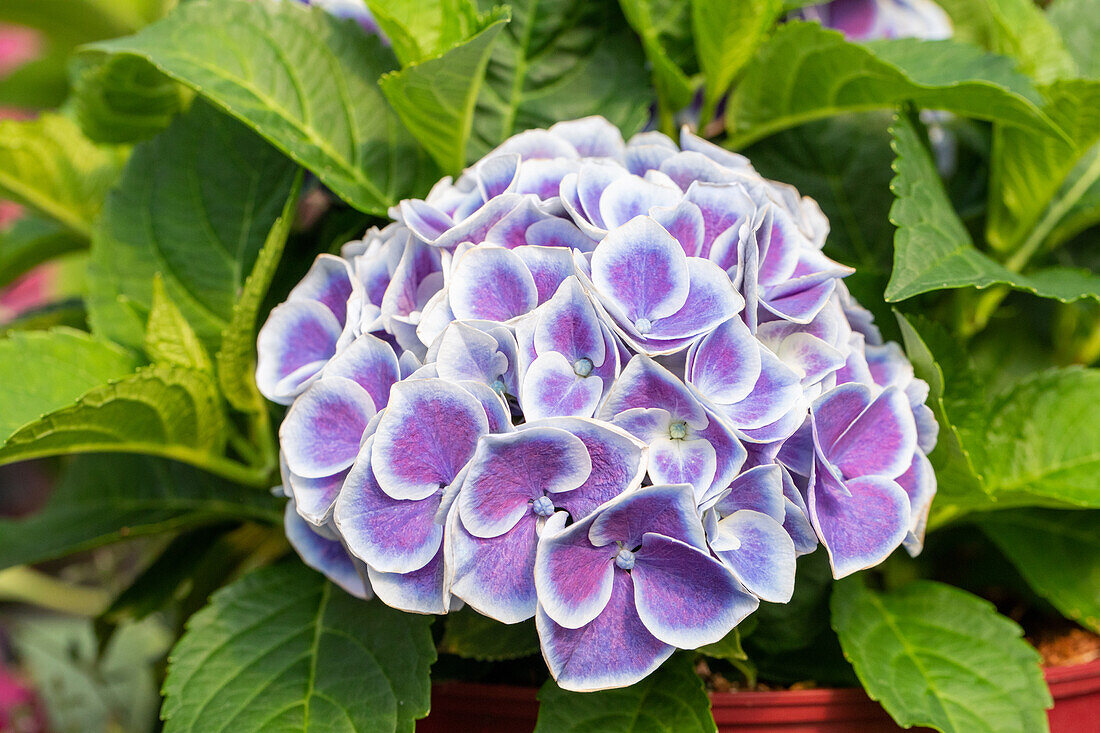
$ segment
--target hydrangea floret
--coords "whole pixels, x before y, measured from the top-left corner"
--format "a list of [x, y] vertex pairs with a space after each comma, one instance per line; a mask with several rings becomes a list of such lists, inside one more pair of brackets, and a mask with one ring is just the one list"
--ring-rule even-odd
[[673, 652], [719, 641], [764, 601], [783, 603], [792, 598], [796, 557], [823, 545], [837, 578], [881, 562], [900, 545], [918, 553], [936, 482], [926, 455], [936, 443], [936, 423], [924, 402], [928, 392], [896, 344], [886, 343], [842, 282], [851, 270], [822, 254], [829, 223], [815, 203], [789, 186], [762, 178], [746, 159], [684, 131], [678, 144], [660, 133], [644, 132], [627, 141], [603, 118], [585, 118], [515, 135], [456, 179], [442, 179], [423, 200], [406, 200], [391, 209], [392, 223], [344, 246], [340, 257], [323, 254], [284, 304], [274, 309], [259, 335], [258, 383], [267, 398], [290, 406], [280, 432], [288, 539], [305, 561], [351, 592], [414, 613], [443, 614], [462, 605], [507, 624], [535, 619], [547, 666], [561, 687], [581, 691], [627, 686], [646, 676]]

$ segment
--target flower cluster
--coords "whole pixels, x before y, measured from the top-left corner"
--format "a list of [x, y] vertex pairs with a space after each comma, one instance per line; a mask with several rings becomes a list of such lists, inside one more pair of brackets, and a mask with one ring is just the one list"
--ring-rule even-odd
[[342, 256], [322, 255], [260, 331], [257, 380], [267, 398], [291, 406], [280, 430], [288, 537], [305, 560], [351, 592], [412, 612], [442, 614], [462, 603], [506, 624], [535, 618], [547, 665], [562, 688], [588, 690], [628, 685], [646, 676], [677, 648], [695, 648], [721, 639], [763, 601], [786, 602], [794, 589], [795, 558], [823, 543], [838, 577], [879, 563], [901, 544], [916, 553], [936, 483], [926, 455], [936, 441], [936, 423], [923, 403], [928, 391], [895, 343], [884, 344], [867, 311], [856, 304], [841, 281], [851, 270], [822, 254], [829, 224], [815, 202], [758, 175], [747, 159], [684, 132], [679, 143], [650, 131], [627, 141], [603, 118], [587, 118], [515, 135], [455, 180], [444, 179], [422, 200], [404, 200], [390, 212], [395, 222], [343, 247]]
[[932, 0], [832, 0], [828, 2], [802, 8], [796, 15], [808, 20], [815, 20], [827, 27], [841, 31], [849, 40], [860, 41], [893, 38], [919, 38], [929, 40], [949, 39], [953, 34], [953, 27], [949, 15]]

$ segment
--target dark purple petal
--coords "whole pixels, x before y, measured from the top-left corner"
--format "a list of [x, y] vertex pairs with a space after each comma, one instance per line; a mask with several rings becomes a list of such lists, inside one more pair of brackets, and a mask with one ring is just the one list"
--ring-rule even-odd
[[371, 450], [373, 439], [369, 439], [344, 483], [334, 510], [334, 520], [350, 551], [374, 569], [385, 572], [404, 573], [422, 568], [435, 556], [442, 542], [443, 527], [434, 520], [440, 499], [436, 495], [422, 500], [400, 500], [391, 498], [378, 485], [371, 463]]
[[400, 379], [400, 370], [397, 357], [392, 347], [383, 341], [368, 334], [363, 334], [345, 348], [329, 363], [324, 372], [326, 380], [331, 377], [342, 377], [352, 380], [364, 388], [371, 397], [377, 410], [381, 410], [387, 405], [391, 386]]
[[822, 446], [828, 459], [839, 468], [846, 477], [874, 475], [896, 478], [909, 468], [916, 446], [916, 427], [908, 401], [904, 394], [896, 388], [890, 387], [885, 390], [860, 414], [846, 431], [829, 447]]
[[289, 411], [279, 430], [280, 441], [289, 468], [293, 473], [306, 478], [321, 478], [333, 475], [349, 467], [355, 459], [368, 422], [376, 412], [372, 400], [365, 390], [353, 381], [339, 377], [319, 381], [297, 399]]
[[674, 419], [681, 420], [695, 428], [705, 427], [709, 420], [703, 407], [686, 386], [670, 372], [646, 355], [637, 355], [630, 360], [612, 387], [600, 412], [602, 419], [609, 419], [631, 408], [660, 408], [669, 412]]
[[690, 649], [719, 641], [758, 606], [758, 600], [741, 591], [731, 572], [707, 553], [674, 539], [653, 533], [646, 533], [636, 554], [636, 563], [631, 573], [634, 584], [634, 598], [637, 612], [645, 627], [660, 640], [677, 647]]
[[393, 498], [408, 499], [423, 499], [437, 492], [451, 483], [473, 454], [479, 438], [488, 432], [488, 422], [481, 403], [460, 386], [437, 379], [419, 379], [399, 382], [391, 389], [390, 402], [378, 425], [372, 462], [376, 477], [382, 489]]
[[539, 427], [507, 434], [483, 436], [479, 443], [458, 496], [457, 503], [463, 525], [475, 536], [486, 538], [498, 536], [510, 529], [524, 516], [532, 512], [531, 501], [551, 492], [566, 492], [581, 486], [592, 470], [587, 449], [579, 439], [565, 431], [548, 427]]
[[536, 614], [536, 624], [540, 638], [543, 656], [554, 679], [561, 688], [578, 692], [587, 692], [628, 686], [641, 680], [654, 671], [674, 652], [675, 648], [656, 639], [641, 622], [634, 603], [634, 589], [630, 574], [621, 571], [614, 574], [614, 587], [602, 613], [586, 625], [573, 629], [556, 624], [541, 603]]
[[368, 577], [375, 593], [382, 602], [396, 609], [412, 613], [443, 615], [448, 612], [450, 604], [450, 595], [444, 587], [444, 571], [443, 552], [442, 546], [435, 557], [425, 566], [412, 572], [403, 574], [382, 572], [368, 566]]
[[810, 519], [829, 554], [834, 577], [839, 578], [880, 563], [905, 539], [910, 525], [909, 499], [902, 488], [894, 481], [883, 477], [869, 476], [849, 480], [844, 483], [849, 496], [834, 489], [815, 467], [815, 476], [811, 477], [809, 501]]
[[704, 396], [721, 404], [733, 404], [748, 396], [759, 378], [761, 366], [761, 347], [740, 318], [733, 317], [721, 324], [711, 333], [705, 336], [688, 352], [687, 375], [689, 383]]
[[[678, 242], [653, 220], [647, 217], [637, 217], [609, 233], [592, 254], [592, 280], [601, 295], [617, 307], [637, 329], [640, 321], [652, 322], [675, 314], [685, 304], [690, 286], [690, 274], [686, 256]], [[640, 331], [649, 331], [647, 326]]]
[[553, 494], [555, 506], [566, 509], [575, 521], [586, 517], [603, 503], [640, 486], [646, 470], [646, 446], [622, 430], [601, 421], [574, 417], [557, 417], [541, 421], [537, 424], [563, 429], [578, 437], [585, 445], [588, 451], [592, 468], [589, 477], [578, 489], [562, 494]]
[[700, 549], [705, 548], [705, 534], [696, 506], [695, 494], [689, 484], [666, 486], [649, 486], [619, 496], [596, 513], [588, 535], [593, 545], [604, 546], [618, 542], [628, 549], [635, 549], [641, 544], [643, 535], [648, 532], [656, 533], [685, 542]]
[[301, 518], [295, 510], [295, 505], [293, 501], [287, 503], [284, 515], [284, 526], [287, 540], [305, 564], [323, 574], [350, 594], [367, 601], [374, 596], [365, 575], [361, 575], [355, 564], [339, 541], [325, 537], [318, 533], [317, 529]]
[[736, 578], [748, 591], [762, 600], [778, 603], [787, 603], [791, 598], [794, 590], [796, 553], [794, 542], [778, 521], [767, 515], [751, 510], [739, 510], [721, 520], [718, 525], [718, 539], [711, 545], [718, 556], [732, 571]]
[[509, 625], [534, 617], [537, 601], [533, 573], [538, 537], [536, 527], [538, 520], [532, 513], [524, 517], [513, 527], [501, 535], [490, 539], [476, 537], [467, 531], [453, 511], [452, 518], [448, 523], [446, 546], [446, 556], [449, 568], [451, 592], [482, 614]]
[[537, 357], [526, 370], [521, 390], [520, 401], [525, 417], [530, 420], [562, 416], [590, 417], [598, 406], [604, 390], [604, 380], [594, 375], [583, 377], [578, 375], [573, 364], [560, 353], [551, 351]]
[[303, 300], [286, 302], [273, 309], [258, 336], [256, 381], [262, 394], [274, 402], [287, 405], [308, 387], [335, 353], [342, 327], [328, 308], [317, 302]]
[[537, 304], [543, 304], [550, 299], [565, 280], [572, 276], [574, 270], [571, 250], [559, 247], [525, 245], [514, 250], [527, 267], [535, 283], [537, 295]]
[[594, 515], [576, 522], [562, 530], [566, 517], [565, 512], [558, 512], [547, 520], [538, 545], [534, 570], [534, 576], [540, 607], [554, 621], [568, 628], [578, 628], [593, 621], [607, 605], [612, 593], [617, 547], [595, 547], [588, 537]]
[[351, 269], [347, 261], [334, 255], [321, 254], [316, 259], [308, 272], [288, 296], [288, 300], [310, 300], [319, 302], [331, 311], [341, 325], [347, 320], [347, 305], [353, 290], [353, 279]]
[[688, 256], [698, 256], [702, 248], [704, 233], [704, 223], [701, 211], [696, 205], [689, 201], [683, 200], [674, 206], [653, 208], [649, 213], [651, 217], [665, 228], [680, 244]]
[[521, 258], [511, 250], [498, 247], [483, 246], [471, 249], [459, 258], [454, 268], [453, 277], [448, 287], [450, 306], [455, 316], [460, 319], [480, 319], [498, 321], [505, 321], [528, 312], [536, 306], [538, 301], [538, 291], [533, 277]]

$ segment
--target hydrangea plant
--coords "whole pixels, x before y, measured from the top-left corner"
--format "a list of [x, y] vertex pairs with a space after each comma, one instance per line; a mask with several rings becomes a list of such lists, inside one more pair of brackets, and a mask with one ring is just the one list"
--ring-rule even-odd
[[53, 654], [52, 620], [0, 605], [0, 665], [37, 686], [51, 725], [151, 730], [157, 706], [166, 730], [412, 731], [426, 715], [429, 729], [462, 730], [468, 721], [446, 718], [447, 680], [518, 685], [517, 699], [539, 699], [537, 731], [638, 730], [647, 720], [690, 733], [716, 730], [707, 693], [802, 684], [861, 687], [900, 724], [957, 733], [1042, 732], [1051, 700], [1037, 652], [1053, 625], [1100, 631], [1095, 588], [1100, 330], [1095, 256], [1099, 75], [1088, 30], [1100, 27], [1093, 0], [944, 0], [838, 0], [822, 5], [774, 0], [570, 0], [502, 5], [472, 0], [86, 0], [77, 20], [56, 3], [0, 3], [0, 21], [33, 26], [40, 60], [0, 70], [0, 104], [23, 107], [0, 125], [0, 194], [21, 206], [0, 237], [0, 307], [0, 569], [0, 597], [78, 613], [79, 655]]

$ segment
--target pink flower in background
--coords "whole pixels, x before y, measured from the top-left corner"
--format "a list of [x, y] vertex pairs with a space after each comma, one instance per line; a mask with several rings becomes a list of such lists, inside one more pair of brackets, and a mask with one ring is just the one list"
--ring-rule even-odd
[[19, 66], [37, 57], [42, 51], [42, 36], [32, 29], [12, 25], [0, 24], [0, 76], [6, 75]]
[[38, 733], [47, 730], [46, 720], [32, 690], [26, 686], [6, 669], [0, 665], [0, 731], [7, 731], [11, 733]]

